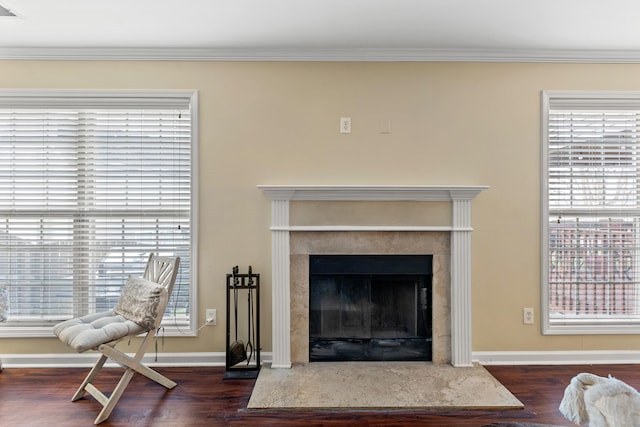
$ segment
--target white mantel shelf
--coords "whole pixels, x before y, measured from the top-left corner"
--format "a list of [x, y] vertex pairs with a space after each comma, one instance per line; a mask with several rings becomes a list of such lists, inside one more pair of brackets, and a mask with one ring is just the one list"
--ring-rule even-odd
[[486, 190], [489, 186], [469, 186], [455, 185], [441, 186], [437, 185], [421, 186], [417, 185], [405, 186], [383, 185], [336, 185], [332, 186], [310, 185], [257, 185], [270, 200], [291, 200], [338, 201], [342, 200], [357, 201], [438, 201], [469, 200], [475, 198], [481, 191]]
[[[455, 366], [472, 366], [471, 327], [471, 201], [489, 186], [437, 185], [334, 185], [330, 186], [316, 185], [258, 185], [259, 189], [272, 201], [272, 219], [271, 223], [272, 241], [272, 332], [273, 341], [272, 356], [272, 368], [291, 368], [290, 319], [290, 258], [289, 233], [297, 230], [289, 224], [289, 202], [293, 200], [310, 201], [420, 201], [429, 202], [448, 201], [452, 202], [452, 215], [451, 238], [451, 363]], [[344, 231], [361, 231], [362, 227], [356, 225], [339, 227]], [[415, 231], [415, 227], [393, 226], [397, 230]]]

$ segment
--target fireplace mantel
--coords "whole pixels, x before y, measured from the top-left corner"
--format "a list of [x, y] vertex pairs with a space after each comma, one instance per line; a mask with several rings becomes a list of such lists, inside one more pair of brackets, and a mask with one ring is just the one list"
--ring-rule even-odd
[[424, 186], [413, 185], [409, 186], [379, 185], [337, 185], [331, 186], [309, 185], [257, 185], [270, 200], [345, 201], [440, 201], [469, 200], [474, 198], [482, 191], [488, 188], [487, 186], [463, 186], [459, 185], [441, 186], [436, 185]]
[[[453, 366], [472, 366], [471, 327], [471, 201], [488, 186], [464, 186], [458, 185], [436, 186], [353, 185], [322, 186], [318, 185], [259, 185], [258, 187], [272, 202], [272, 219], [271, 223], [272, 243], [272, 368], [291, 368], [290, 309], [290, 258], [289, 233], [296, 230], [289, 222], [289, 202], [293, 200], [310, 201], [413, 201], [434, 202], [447, 201], [452, 202], [452, 217], [451, 226], [446, 228], [451, 232], [451, 362]], [[340, 226], [339, 230], [363, 230], [358, 224]], [[415, 226], [393, 226], [393, 230], [414, 231]], [[380, 230], [385, 230], [385, 226], [376, 226]], [[427, 224], [422, 230], [430, 229]]]

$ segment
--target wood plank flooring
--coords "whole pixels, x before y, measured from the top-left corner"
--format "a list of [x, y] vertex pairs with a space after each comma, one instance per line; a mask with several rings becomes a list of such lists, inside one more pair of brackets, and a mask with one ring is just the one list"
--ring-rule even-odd
[[[526, 405], [523, 410], [491, 411], [361, 411], [251, 411], [246, 409], [255, 379], [223, 380], [224, 368], [208, 367], [174, 368], [157, 369], [179, 384], [176, 388], [169, 391], [139, 375], [135, 376], [121, 400], [107, 421], [99, 425], [104, 426], [274, 426], [282, 427], [351, 426], [381, 427], [390, 426], [479, 426], [499, 422], [512, 422], [516, 425], [539, 424], [572, 426], [557, 410], [565, 387], [573, 376], [581, 372], [590, 372], [605, 376], [610, 374], [636, 388], [640, 388], [640, 365], [572, 365], [568, 366], [487, 366], [488, 370]], [[6, 368], [0, 375], [0, 426], [22, 427], [53, 426], [91, 426], [101, 406], [92, 397], [86, 397], [76, 402], [70, 402], [71, 397], [88, 370], [72, 368], [32, 369]], [[103, 370], [102, 379], [98, 384], [105, 392], [112, 389], [121, 371], [115, 368]]]

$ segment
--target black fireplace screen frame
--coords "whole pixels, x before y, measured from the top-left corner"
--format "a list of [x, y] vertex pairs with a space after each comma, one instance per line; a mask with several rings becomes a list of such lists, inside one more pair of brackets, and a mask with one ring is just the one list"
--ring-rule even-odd
[[309, 255], [309, 358], [310, 362], [329, 361], [432, 361], [432, 263], [433, 255]]

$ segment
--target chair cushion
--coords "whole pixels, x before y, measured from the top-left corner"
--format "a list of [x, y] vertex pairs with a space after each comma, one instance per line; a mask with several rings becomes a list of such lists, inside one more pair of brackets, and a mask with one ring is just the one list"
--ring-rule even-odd
[[114, 312], [128, 319], [149, 330], [158, 326], [164, 313], [167, 304], [168, 294], [166, 289], [161, 285], [143, 278], [139, 277], [130, 276], [122, 291], [122, 293]]
[[106, 312], [98, 313], [68, 320], [55, 325], [53, 329], [54, 334], [63, 342], [73, 348], [78, 352], [83, 352], [97, 347], [102, 344], [114, 341], [128, 336], [135, 335], [146, 331], [147, 329], [127, 319], [111, 310]]

